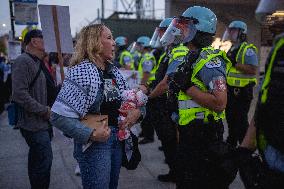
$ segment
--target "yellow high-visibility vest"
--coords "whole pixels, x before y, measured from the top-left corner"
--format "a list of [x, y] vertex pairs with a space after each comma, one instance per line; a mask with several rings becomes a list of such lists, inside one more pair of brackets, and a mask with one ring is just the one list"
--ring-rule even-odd
[[[244, 87], [249, 84], [252, 83], [258, 84], [257, 83], [257, 79], [255, 75], [251, 75], [245, 74], [242, 72], [238, 70], [233, 66], [232, 66], [229, 71], [227, 77], [227, 84], [234, 87]], [[240, 47], [237, 53], [236, 58], [236, 62], [243, 64], [244, 64], [245, 60], [245, 55], [248, 48], [250, 48], [254, 49], [255, 52], [257, 52], [257, 48], [252, 44], [248, 44], [247, 42], [243, 42]]]
[[[203, 107], [194, 101], [192, 98], [182, 91], [180, 91], [178, 95], [179, 119], [179, 125], [183, 126], [187, 125], [191, 122], [196, 119], [203, 119], [204, 122], [208, 122], [208, 115], [212, 115], [215, 121], [226, 118], [225, 117], [225, 110], [220, 113], [215, 112], [207, 108]], [[203, 68], [205, 64], [211, 60], [216, 57], [221, 57], [225, 60], [226, 64], [226, 69], [230, 67], [231, 63], [227, 56], [225, 52], [220, 50], [215, 49], [212, 47], [205, 47], [207, 48], [203, 48], [196, 62], [198, 62], [194, 65], [193, 69], [193, 73], [191, 77], [191, 82], [198, 86], [200, 90], [204, 91], [204, 92], [208, 91], [208, 90], [204, 83], [197, 78], [197, 73]]]

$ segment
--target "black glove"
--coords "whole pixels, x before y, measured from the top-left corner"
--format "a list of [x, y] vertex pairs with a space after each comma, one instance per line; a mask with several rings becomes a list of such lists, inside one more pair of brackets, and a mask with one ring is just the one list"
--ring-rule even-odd
[[262, 189], [261, 184], [264, 179], [266, 176], [266, 168], [259, 155], [255, 154], [252, 150], [242, 147], [238, 147], [236, 150], [237, 154], [238, 164], [240, 176], [245, 186], [245, 188], [256, 189]]
[[193, 83], [191, 81], [192, 71], [193, 73], [192, 65], [197, 59], [199, 55], [199, 54], [198, 50], [197, 52], [189, 52], [189, 53], [185, 58], [185, 62], [178, 66], [177, 71], [174, 75], [173, 77], [173, 81], [179, 86], [181, 90], [185, 92], [186, 90], [192, 86], [193, 86]]
[[181, 71], [178, 71], [178, 72], [174, 74], [173, 78], [173, 82], [178, 86], [179, 86], [180, 90], [182, 90], [184, 92], [189, 88], [194, 85], [193, 84], [191, 81], [191, 72], [183, 71], [185, 72]]
[[237, 159], [239, 165], [243, 165], [244, 164], [250, 160], [254, 152], [254, 151], [251, 150], [247, 148], [241, 147], [236, 148], [236, 151], [235, 151]]
[[174, 74], [170, 74], [168, 77], [168, 78], [169, 94], [173, 96], [176, 96], [181, 89], [179, 84], [175, 81], [174, 80]]

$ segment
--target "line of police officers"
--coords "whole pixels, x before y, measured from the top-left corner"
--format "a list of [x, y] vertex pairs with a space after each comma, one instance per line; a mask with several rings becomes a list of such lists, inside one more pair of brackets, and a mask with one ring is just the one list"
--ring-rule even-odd
[[[151, 40], [145, 36], [139, 37], [132, 49], [132, 54], [126, 50], [126, 37], [117, 37], [116, 42], [120, 53], [116, 56], [120, 66], [126, 69], [137, 69], [142, 76], [141, 88], [148, 93], [147, 115], [142, 124], [144, 138], [139, 144], [145, 144], [153, 141], [154, 128], [162, 145], [166, 163], [169, 165], [169, 173], [157, 176], [160, 181], [169, 181], [176, 182], [177, 188], [205, 188], [227, 188], [234, 179], [238, 170], [246, 188], [283, 188], [284, 176], [284, 105], [281, 100], [284, 93], [284, 79], [283, 75], [284, 65], [284, 34], [275, 38], [275, 42], [267, 62], [265, 75], [261, 90], [254, 121], [249, 126], [248, 119], [248, 113], [253, 96], [253, 88], [257, 83], [258, 60], [257, 55], [258, 50], [254, 45], [247, 42], [247, 25], [241, 21], [232, 21], [224, 33], [223, 40], [230, 40], [233, 44], [227, 54], [223, 51], [211, 47], [216, 31], [217, 17], [210, 9], [198, 6], [189, 7], [180, 17], [164, 19], [156, 29]], [[271, 25], [271, 32], [276, 35], [284, 31], [284, 20], [280, 20], [277, 25]], [[226, 117], [230, 134], [225, 142], [222, 135], [224, 131], [223, 121]], [[253, 154], [255, 147], [256, 138], [262, 160]], [[152, 52], [150, 47], [155, 48]]]

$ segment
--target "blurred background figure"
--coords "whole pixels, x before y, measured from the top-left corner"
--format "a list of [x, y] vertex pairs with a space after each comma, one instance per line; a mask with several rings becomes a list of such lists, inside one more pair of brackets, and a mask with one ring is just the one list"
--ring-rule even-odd
[[132, 56], [134, 61], [134, 69], [137, 70], [138, 70], [139, 63], [141, 58], [141, 54], [138, 50], [137, 48], [137, 44], [136, 41], [131, 44], [130, 45], [128, 48], [128, 49]]
[[[148, 86], [151, 82], [155, 80], [156, 63], [156, 59], [155, 58], [151, 53], [150, 38], [146, 36], [142, 36], [137, 39], [136, 44], [136, 48], [141, 54], [141, 58], [139, 62], [138, 69], [139, 74], [142, 79], [140, 84], [144, 86]], [[144, 138], [138, 143], [140, 144], [144, 144], [149, 143], [154, 141], [154, 129], [152, 125], [150, 117], [146, 115], [145, 119], [143, 120], [141, 124], [142, 131], [142, 135]], [[147, 103], [146, 108], [148, 112], [149, 107], [149, 103]]]
[[134, 70], [134, 60], [131, 53], [127, 50], [127, 47], [128, 43], [127, 38], [123, 36], [120, 36], [115, 39], [116, 46], [115, 61], [115, 65], [120, 68], [122, 68], [128, 70]]

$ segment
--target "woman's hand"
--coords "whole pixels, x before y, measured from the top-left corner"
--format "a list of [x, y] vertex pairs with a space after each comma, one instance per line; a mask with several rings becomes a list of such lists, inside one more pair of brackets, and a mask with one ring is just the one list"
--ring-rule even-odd
[[110, 136], [111, 132], [110, 128], [108, 126], [106, 121], [103, 121], [103, 123], [102, 127], [99, 127], [93, 131], [91, 136], [90, 139], [90, 140], [95, 141], [102, 142], [106, 142]]
[[141, 113], [139, 109], [132, 109], [130, 110], [118, 110], [122, 113], [127, 114], [127, 116], [120, 126], [120, 129], [124, 129], [128, 127], [129, 128], [133, 126], [137, 121], [141, 115]]

